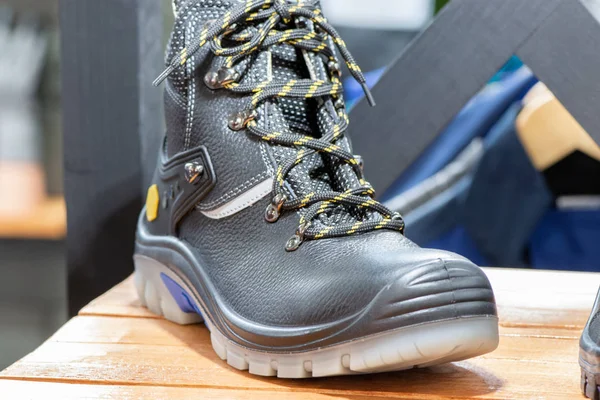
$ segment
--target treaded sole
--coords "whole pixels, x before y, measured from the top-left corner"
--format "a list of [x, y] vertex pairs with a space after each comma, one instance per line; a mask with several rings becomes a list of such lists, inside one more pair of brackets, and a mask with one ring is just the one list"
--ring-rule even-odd
[[579, 361], [581, 368], [581, 390], [584, 395], [589, 398], [593, 400], [600, 400], [600, 392], [598, 388], [598, 382], [600, 375], [597, 374], [591, 371], [593, 367], [588, 363], [580, 357]]
[[[271, 353], [253, 350], [241, 346], [227, 338], [216, 329], [208, 318], [203, 319], [211, 334], [212, 346], [218, 356], [236, 369], [247, 370], [252, 374], [263, 376], [276, 376], [282, 378], [303, 378], [396, 371], [419, 367], [424, 367], [471, 358], [493, 351], [498, 346], [498, 322], [496, 317], [474, 317], [437, 322], [409, 327], [361, 338], [341, 344], [312, 351], [299, 353]], [[165, 284], [163, 276], [167, 277], [189, 293], [192, 293], [182, 279], [167, 267], [156, 261], [146, 257], [135, 256], [135, 283], [140, 300], [150, 311], [178, 324], [189, 324], [202, 322], [203, 318], [195, 312], [184, 312]], [[195, 302], [191, 307], [206, 315], [199, 304], [194, 300], [185, 298]]]

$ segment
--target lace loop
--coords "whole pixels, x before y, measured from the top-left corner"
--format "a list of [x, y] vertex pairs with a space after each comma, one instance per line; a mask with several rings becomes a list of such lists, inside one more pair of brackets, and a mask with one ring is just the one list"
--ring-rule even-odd
[[274, 7], [277, 12], [281, 17], [284, 23], [287, 24], [290, 22], [291, 16], [288, 6], [285, 2], [284, 0], [276, 0], [274, 4]]

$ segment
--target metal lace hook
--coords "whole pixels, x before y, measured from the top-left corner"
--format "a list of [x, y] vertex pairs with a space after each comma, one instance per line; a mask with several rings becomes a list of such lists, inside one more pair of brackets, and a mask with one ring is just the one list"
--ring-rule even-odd
[[308, 222], [303, 222], [298, 228], [294, 236], [291, 237], [286, 243], [285, 250], [289, 252], [293, 252], [293, 251], [297, 250], [304, 241], [304, 236], [306, 231], [311, 224]]

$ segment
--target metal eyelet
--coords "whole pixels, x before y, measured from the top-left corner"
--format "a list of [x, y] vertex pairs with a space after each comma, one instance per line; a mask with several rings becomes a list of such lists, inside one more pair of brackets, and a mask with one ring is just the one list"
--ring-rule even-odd
[[279, 219], [283, 205], [287, 199], [286, 195], [281, 194], [277, 194], [273, 199], [271, 204], [267, 208], [265, 212], [265, 220], [270, 223], [275, 223]]
[[391, 220], [396, 221], [401, 221], [402, 223], [402, 227], [401, 225], [400, 232], [401, 234], [405, 234], [405, 230], [406, 226], [402, 216], [400, 213], [396, 212], [391, 216]]
[[334, 103], [334, 107], [337, 109], [345, 109], [345, 102], [343, 98], [342, 97], [338, 97], [335, 101]]
[[223, 36], [227, 36], [234, 32], [238, 29], [238, 25], [234, 23], [235, 24], [230, 25], [222, 34]]
[[402, 215], [398, 212], [394, 212], [396, 213], [392, 214], [391, 218], [389, 219], [394, 220], [403, 220], [403, 219]]
[[291, 252], [297, 250], [304, 240], [304, 235], [310, 224], [308, 223], [303, 223], [298, 229], [295, 235], [290, 238], [286, 243], [285, 247], [286, 251]]
[[204, 167], [197, 162], [189, 162], [184, 165], [185, 175], [186, 180], [191, 184], [195, 184], [198, 183], [199, 179], [202, 175], [204, 171]]
[[254, 109], [249, 111], [245, 111], [235, 114], [231, 116], [228, 124], [229, 128], [235, 131], [238, 131], [244, 129], [250, 121], [255, 120], [257, 116], [257, 113]]
[[364, 170], [364, 159], [359, 155], [354, 155], [354, 158], [357, 160], [359, 168], [362, 170]]
[[296, 23], [297, 28], [302, 29], [308, 29], [311, 25], [309, 21], [306, 17], [297, 17], [295, 21]]
[[210, 71], [205, 75], [204, 80], [205, 85], [210, 89], [215, 90], [222, 88], [226, 85], [235, 82], [239, 79], [240, 75], [235, 69], [226, 67], [221, 67], [217, 72], [213, 71]]
[[218, 82], [220, 86], [223, 86], [227, 84], [232, 83], [238, 80], [240, 76], [239, 75], [239, 74], [235, 69], [226, 67], [222, 67], [218, 70], [217, 74], [218, 78]]
[[285, 247], [286, 251], [291, 252], [297, 250], [302, 243], [302, 239], [297, 235], [293, 235], [286, 243]]
[[221, 86], [219, 85], [218, 76], [217, 72], [211, 71], [210, 71], [205, 75], [204, 80], [204, 82], [206, 86], [210, 89], [215, 90], [220, 88]]
[[327, 65], [329, 70], [334, 74], [339, 77], [341, 77], [342, 73], [340, 64], [338, 62], [331, 60], [333, 61], [329, 61]]

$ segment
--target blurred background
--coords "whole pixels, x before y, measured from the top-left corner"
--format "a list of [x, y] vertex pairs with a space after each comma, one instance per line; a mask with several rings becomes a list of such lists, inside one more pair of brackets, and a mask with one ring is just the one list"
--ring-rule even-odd
[[64, 323], [67, 317], [66, 298], [65, 252], [66, 216], [62, 193], [63, 189], [59, 61], [59, 32], [56, 0], [0, 0], [0, 369], [5, 367], [36, 347]]
[[[408, 236], [420, 245], [438, 247], [461, 253], [482, 265], [551, 269], [598, 270], [600, 219], [600, 148], [569, 114], [548, 89], [514, 56], [468, 104], [428, 150], [380, 197], [391, 207], [406, 216]], [[63, 171], [58, 0], [0, 0], [0, 370], [37, 346], [68, 320], [65, 258], [66, 212], [63, 196]], [[370, 85], [375, 85], [385, 70], [448, 1], [420, 0], [322, 0], [326, 15], [339, 30], [367, 77]], [[352, 80], [346, 82], [346, 97], [350, 109], [363, 93]], [[162, 38], [166, 41], [172, 19], [169, 0], [164, 0], [165, 28]]]

